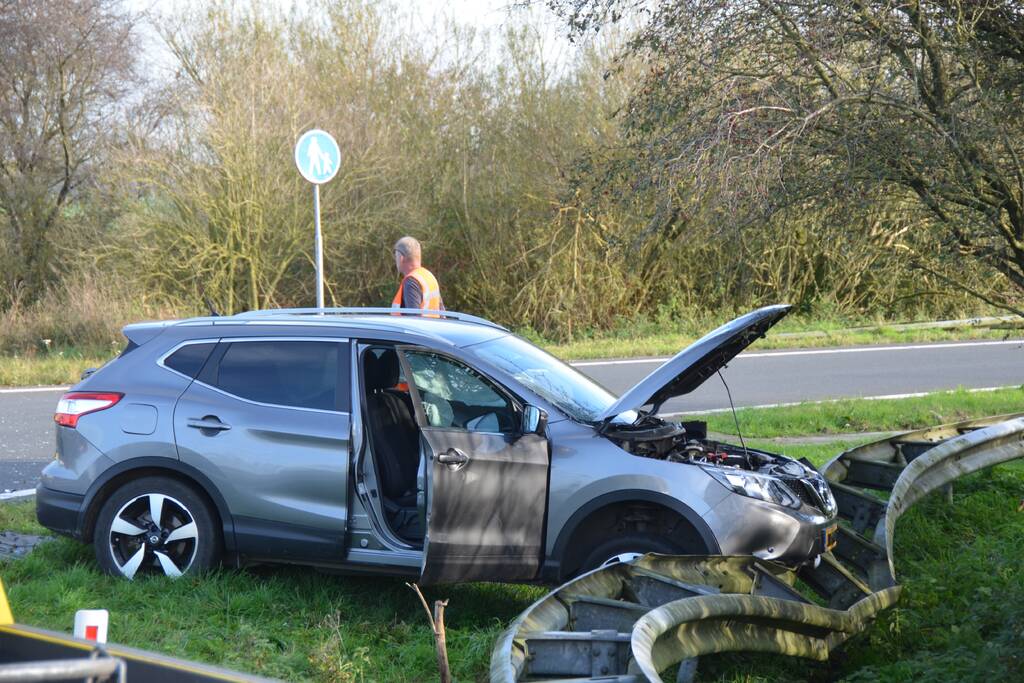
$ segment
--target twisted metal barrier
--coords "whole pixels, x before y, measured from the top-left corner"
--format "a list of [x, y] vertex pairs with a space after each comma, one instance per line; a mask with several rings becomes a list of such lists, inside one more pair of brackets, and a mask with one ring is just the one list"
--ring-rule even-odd
[[825, 660], [836, 647], [867, 628], [879, 612], [895, 604], [900, 594], [892, 558], [895, 523], [911, 506], [929, 493], [949, 487], [958, 477], [1024, 456], [1024, 413], [974, 420], [908, 432], [842, 452], [821, 468], [836, 497], [840, 522], [836, 546], [816, 564], [795, 569], [751, 557], [647, 555], [634, 561], [596, 569], [557, 588], [521, 613], [499, 639], [492, 653], [490, 676], [492, 683], [546, 680], [615, 683], [662, 682], [661, 672], [680, 663], [678, 682], [693, 680], [698, 656], [729, 651], [767, 652]]

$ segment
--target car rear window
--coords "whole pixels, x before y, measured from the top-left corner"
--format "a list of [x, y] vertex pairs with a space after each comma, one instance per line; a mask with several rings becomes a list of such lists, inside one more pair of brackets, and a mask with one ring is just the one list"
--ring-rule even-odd
[[341, 350], [347, 347], [338, 342], [298, 341], [248, 341], [231, 343], [221, 359], [216, 373], [215, 386], [226, 392], [242, 398], [268, 404], [326, 410], [347, 410], [347, 381], [338, 381], [341, 376], [347, 377], [347, 364]]
[[194, 379], [200, 371], [216, 344], [215, 342], [188, 344], [183, 346], [164, 360], [164, 365], [182, 374]]

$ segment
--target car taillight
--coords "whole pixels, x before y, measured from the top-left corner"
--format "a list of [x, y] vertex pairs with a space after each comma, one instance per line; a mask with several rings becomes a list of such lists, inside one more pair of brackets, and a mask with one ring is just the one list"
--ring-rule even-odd
[[59, 401], [55, 415], [54, 420], [58, 425], [75, 428], [79, 420], [83, 415], [107, 409], [113, 406], [123, 397], [123, 393], [105, 392], [72, 392], [63, 395]]

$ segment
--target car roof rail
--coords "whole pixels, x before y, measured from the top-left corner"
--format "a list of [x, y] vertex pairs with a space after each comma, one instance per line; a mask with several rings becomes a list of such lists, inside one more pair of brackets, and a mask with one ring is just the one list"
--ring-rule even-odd
[[444, 310], [380, 307], [334, 307], [314, 308], [292, 308], [268, 309], [249, 311], [236, 314], [231, 317], [243, 319], [277, 316], [354, 315], [393, 315], [450, 319], [485, 326], [507, 331], [507, 328], [486, 319], [468, 314]]

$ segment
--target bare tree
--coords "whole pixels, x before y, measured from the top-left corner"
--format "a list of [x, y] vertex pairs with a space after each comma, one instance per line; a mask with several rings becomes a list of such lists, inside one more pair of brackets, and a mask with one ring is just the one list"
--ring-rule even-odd
[[[958, 274], [965, 262], [991, 268], [993, 287], [972, 292], [992, 304], [1021, 313], [1024, 309], [1024, 63], [1024, 9], [1018, 0], [662, 0], [650, 4], [625, 0], [555, 0], [551, 2], [575, 31], [593, 30], [631, 10], [644, 22], [631, 45], [631, 52], [644, 58], [650, 70], [624, 114], [636, 151], [630, 171], [692, 201], [714, 194], [738, 207], [770, 213], [796, 205], [845, 203], [858, 212], [870, 211], [866, 198], [898, 207], [916, 228], [885, 246], [912, 252], [916, 265], [954, 286], [963, 286]], [[914, 239], [918, 229], [940, 238], [939, 248], [921, 249]], [[736, 222], [736, 210], [723, 212], [723, 220]]]
[[3, 282], [7, 298], [36, 298], [54, 275], [52, 233], [66, 206], [101, 159], [108, 134], [133, 81], [136, 50], [133, 19], [117, 0], [4, 0], [0, 5], [0, 231], [0, 256], [3, 267]]

